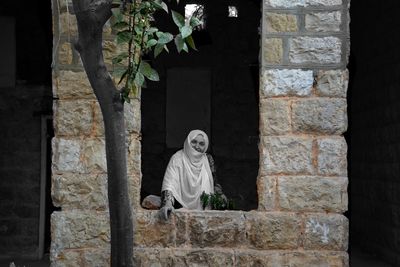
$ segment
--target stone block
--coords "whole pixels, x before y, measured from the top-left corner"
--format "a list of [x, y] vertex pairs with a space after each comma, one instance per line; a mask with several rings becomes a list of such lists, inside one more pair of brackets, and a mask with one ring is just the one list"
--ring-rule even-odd
[[305, 28], [307, 31], [316, 32], [336, 32], [340, 31], [341, 19], [341, 12], [339, 11], [335, 11], [333, 12], [316, 12], [308, 14], [306, 14], [305, 19]]
[[54, 205], [60, 207], [64, 210], [76, 209], [87, 210], [105, 210], [108, 208], [107, 185], [107, 174], [88, 174], [64, 173], [61, 175], [54, 174], [52, 178], [52, 197]]
[[53, 108], [55, 117], [54, 122], [55, 132], [56, 136], [73, 136], [88, 135], [91, 133], [93, 125], [93, 101], [86, 100], [82, 100], [68, 101], [59, 100], [54, 102]]
[[[84, 251], [82, 250], [70, 250], [66, 249], [61, 251], [55, 250], [51, 251], [50, 256], [51, 267], [69, 267], [82, 266], [82, 255]], [[52, 248], [54, 249], [54, 245]]]
[[113, 65], [112, 60], [117, 54], [117, 47], [116, 42], [108, 40], [103, 40], [103, 51], [104, 61], [106, 64]]
[[293, 102], [292, 109], [292, 126], [294, 132], [303, 133], [335, 134], [339, 135], [343, 133], [347, 130], [347, 104], [345, 99], [333, 98], [315, 98], [311, 99], [306, 99]]
[[53, 75], [53, 96], [62, 99], [80, 98], [83, 99], [95, 99], [91, 86], [84, 71], [77, 72], [71, 71], [59, 71], [57, 75]]
[[261, 137], [261, 154], [260, 169], [262, 173], [271, 174], [309, 174], [313, 172], [312, 157], [312, 140], [307, 138], [282, 136], [283, 137]]
[[265, 63], [270, 64], [277, 64], [282, 63], [283, 49], [282, 39], [278, 38], [266, 38], [263, 45], [264, 47], [263, 51], [264, 55], [264, 59]]
[[348, 179], [345, 177], [327, 177], [305, 176], [283, 176], [278, 178], [277, 184], [278, 182], [277, 190], [280, 208], [286, 211], [315, 211], [338, 212], [343, 212], [347, 210], [348, 201], [347, 192]]
[[318, 165], [318, 174], [327, 175], [347, 176], [347, 145], [346, 140], [342, 137], [337, 138], [325, 138], [317, 140], [318, 152], [318, 159], [317, 157]]
[[66, 172], [83, 172], [84, 168], [82, 163], [80, 159], [81, 153], [81, 144], [80, 140], [74, 139], [53, 138], [52, 143], [52, 169], [53, 173]]
[[259, 177], [257, 180], [258, 205], [258, 210], [273, 211], [276, 207], [276, 177], [267, 176], [265, 177]]
[[245, 226], [243, 212], [217, 211], [203, 211], [201, 212], [192, 212], [188, 213], [188, 226], [189, 242], [192, 247], [235, 247], [245, 242]]
[[310, 250], [327, 250], [346, 251], [348, 247], [348, 231], [349, 226], [348, 219], [344, 216], [340, 214], [327, 214], [323, 213], [321, 214], [310, 214], [305, 216], [305, 226], [304, 240], [303, 244], [305, 249]]
[[275, 13], [267, 12], [265, 16], [266, 16], [266, 29], [268, 33], [273, 32], [295, 32], [298, 30], [297, 21], [297, 16], [295, 15], [289, 14]]
[[65, 43], [60, 44], [58, 52], [58, 62], [63, 65], [67, 65], [72, 64], [73, 57], [72, 46], [71, 48], [71, 43], [67, 42], [63, 42]]
[[265, 4], [268, 6], [276, 8], [294, 8], [299, 7], [320, 6], [331, 6], [340, 5], [342, 4], [342, 0], [293, 0], [289, 1], [285, 0], [265, 0]]
[[80, 159], [84, 167], [85, 173], [107, 173], [107, 167], [105, 149], [105, 140], [102, 138], [94, 138], [92, 139], [86, 139], [82, 144], [82, 151], [80, 157]]
[[81, 256], [82, 260], [82, 266], [91, 266], [95, 267], [99, 266], [110, 266], [110, 258], [111, 252], [110, 254], [110, 249], [85, 249]]
[[312, 63], [317, 64], [337, 64], [341, 62], [341, 52], [342, 42], [339, 38], [335, 37], [294, 37], [289, 40], [289, 60], [291, 63], [302, 64]]
[[322, 70], [318, 72], [316, 86], [317, 94], [323, 96], [336, 97], [340, 97], [345, 98], [346, 96], [349, 78], [349, 74], [347, 69], [345, 70]]
[[141, 145], [140, 138], [141, 137], [136, 134], [132, 134], [127, 136], [128, 148], [128, 157], [127, 161], [128, 171], [128, 175], [140, 176], [141, 174]]
[[68, 37], [66, 38], [70, 38], [78, 35], [77, 23], [76, 16], [72, 14], [68, 13], [63, 13], [59, 15], [59, 30], [61, 35], [64, 35]]
[[248, 237], [249, 247], [247, 248], [252, 248], [265, 250], [274, 249], [295, 249], [299, 247], [300, 243], [302, 221], [300, 217], [295, 214], [289, 213], [278, 213], [250, 212], [245, 214], [247, 226], [247, 231], [246, 236]]
[[282, 99], [269, 98], [269, 99], [260, 100], [260, 135], [281, 135], [289, 133], [291, 130], [290, 114], [290, 110], [289, 101]]
[[313, 84], [314, 80], [313, 76], [313, 72], [310, 70], [287, 69], [277, 70], [268, 69], [263, 72], [261, 79], [261, 89], [264, 96], [272, 97], [275, 96], [307, 96], [311, 94]]

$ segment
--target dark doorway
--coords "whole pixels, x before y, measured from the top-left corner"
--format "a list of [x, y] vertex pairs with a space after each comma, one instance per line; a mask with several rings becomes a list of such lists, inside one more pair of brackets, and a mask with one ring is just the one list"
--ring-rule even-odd
[[[261, 14], [259, 1], [198, 0], [200, 1], [180, 1], [179, 5], [171, 7], [183, 13], [186, 5], [191, 4], [203, 5], [205, 23], [203, 28], [193, 34], [198, 50], [188, 54], [172, 52], [162, 55], [154, 62], [160, 74], [161, 82], [153, 83], [142, 90], [142, 198], [150, 194], [159, 195], [165, 169], [171, 155], [182, 147], [184, 139], [190, 130], [183, 127], [182, 132], [177, 136], [179, 146], [170, 146], [166, 141], [169, 135], [168, 128], [168, 121], [174, 121], [168, 115], [167, 96], [177, 85], [169, 87], [169, 80], [174, 79], [169, 73], [173, 70], [182, 70], [182, 74], [190, 72], [194, 83], [203, 82], [204, 91], [209, 83], [210, 96], [194, 93], [194, 100], [198, 95], [198, 101], [209, 104], [209, 116], [205, 108], [198, 112], [205, 112], [198, 127], [204, 129], [210, 137], [210, 152], [216, 160], [218, 181], [222, 186], [225, 194], [234, 200], [238, 209], [248, 210], [257, 208], [257, 201], [256, 180], [259, 166], [258, 135], [258, 116], [259, 65], [258, 60], [260, 48], [259, 33]], [[170, 27], [169, 18], [161, 17], [159, 28]], [[176, 96], [175, 102], [183, 103], [189, 98]], [[191, 90], [190, 86], [186, 89]]]

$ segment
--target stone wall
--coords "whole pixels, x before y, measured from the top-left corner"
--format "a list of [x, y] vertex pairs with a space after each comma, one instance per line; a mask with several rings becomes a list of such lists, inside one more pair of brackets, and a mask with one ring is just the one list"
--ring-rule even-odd
[[[347, 145], [342, 135], [347, 129], [346, 96], [348, 74], [345, 68], [348, 54], [348, 0], [314, 0], [300, 1], [266, 0], [263, 4], [262, 34], [261, 38], [259, 175], [257, 180], [258, 198], [258, 210], [249, 212], [237, 211], [177, 212], [168, 223], [159, 222], [156, 211], [141, 210], [139, 203], [140, 181], [140, 104], [138, 99], [126, 107], [132, 121], [127, 119], [129, 171], [132, 199], [136, 214], [135, 259], [138, 266], [189, 266], [197, 264], [212, 266], [283, 266], [288, 265], [311, 266], [348, 266], [348, 221], [341, 213], [347, 210]], [[54, 103], [55, 119], [55, 138], [53, 142], [53, 200], [63, 210], [53, 214], [51, 259], [53, 266], [105, 266], [109, 264], [109, 233], [106, 196], [106, 176], [103, 132], [98, 105], [92, 94], [76, 52], [72, 49], [71, 42], [76, 33], [74, 16], [68, 13], [71, 7], [57, 6], [58, 1], [53, 1], [55, 40], [59, 40], [55, 52], [56, 65], [53, 77], [53, 93], [59, 99]], [[108, 26], [104, 29], [106, 60], [115, 48], [110, 41], [112, 37]]]
[[[396, 38], [395, 30], [399, 24], [399, 20], [393, 20], [397, 15], [399, 5], [398, 1], [388, 1], [377, 10], [375, 1], [365, 1], [361, 3], [355, 3], [352, 15], [352, 53], [350, 64], [352, 73], [351, 86], [351, 134], [350, 152], [351, 168], [350, 178], [351, 192], [351, 232], [352, 244], [359, 246], [368, 252], [382, 257], [394, 266], [400, 266], [400, 200], [399, 196], [400, 188], [400, 133], [400, 114], [399, 110], [400, 98], [399, 84], [400, 56], [396, 49], [400, 44], [399, 38]], [[380, 21], [378, 25], [373, 21]], [[365, 28], [370, 30], [364, 33]], [[373, 16], [374, 20], [369, 19]]]

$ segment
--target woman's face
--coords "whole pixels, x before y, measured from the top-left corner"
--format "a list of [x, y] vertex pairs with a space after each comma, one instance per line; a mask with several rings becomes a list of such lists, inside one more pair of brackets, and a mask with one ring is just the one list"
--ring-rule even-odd
[[204, 138], [203, 135], [199, 134], [190, 142], [191, 146], [197, 151], [201, 153], [205, 152], [205, 149], [206, 143]]

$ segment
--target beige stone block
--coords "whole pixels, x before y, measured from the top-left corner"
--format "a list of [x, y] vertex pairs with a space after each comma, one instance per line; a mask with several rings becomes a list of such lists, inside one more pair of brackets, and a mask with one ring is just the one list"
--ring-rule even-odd
[[265, 63], [270, 64], [277, 64], [282, 63], [283, 51], [282, 39], [278, 38], [266, 38], [264, 42], [264, 48], [263, 50]]
[[308, 176], [283, 176], [278, 178], [278, 195], [280, 208], [283, 210], [292, 211], [315, 211], [338, 212], [343, 212], [347, 210], [348, 199], [347, 196], [347, 188], [348, 182], [347, 177], [330, 177]]
[[320, 214], [312, 214], [306, 215], [305, 220], [304, 249], [313, 250], [327, 250], [346, 251], [348, 247], [348, 236], [349, 226], [348, 219], [344, 216], [340, 214], [328, 214], [322, 213]]
[[73, 139], [57, 138], [57, 137], [52, 140], [52, 174], [66, 172], [84, 172], [84, 167], [80, 159], [81, 153], [81, 141], [77, 139]]
[[110, 266], [110, 258], [111, 254], [110, 249], [95, 249], [89, 248], [91, 249], [85, 249], [83, 254], [82, 257], [82, 263], [80, 263], [84, 266], [94, 266], [92, 267], [99, 266]]
[[347, 176], [347, 145], [346, 140], [342, 137], [335, 138], [323, 138], [317, 140], [318, 152], [318, 159], [317, 157], [318, 165], [318, 173], [324, 175], [328, 175]]
[[71, 38], [78, 35], [77, 23], [76, 16], [72, 14], [68, 13], [63, 13], [59, 15], [59, 30], [61, 35], [65, 35], [68, 39], [69, 36]]
[[281, 135], [289, 133], [291, 131], [290, 112], [289, 100], [277, 99], [265, 99], [260, 101], [260, 131], [261, 135]]
[[260, 86], [263, 95], [268, 97], [281, 96], [305, 96], [310, 95], [313, 85], [314, 79], [312, 70], [288, 69], [267, 69], [262, 72], [261, 81], [261, 86]]
[[257, 179], [257, 183], [258, 203], [258, 210], [265, 211], [271, 211], [276, 209], [276, 177], [266, 176], [264, 177], [260, 177]]
[[344, 70], [323, 70], [319, 71], [316, 80], [317, 81], [316, 86], [317, 94], [322, 96], [337, 97], [341, 97], [345, 98], [346, 96], [348, 86], [349, 76], [348, 69]]
[[294, 37], [289, 40], [289, 60], [291, 63], [302, 64], [314, 63], [315, 64], [337, 64], [341, 62], [342, 49], [342, 40], [336, 37]]
[[331, 134], [339, 135], [343, 133], [347, 130], [347, 106], [346, 99], [334, 98], [315, 98], [311, 99], [307, 99], [294, 101], [292, 107], [292, 126], [294, 132], [302, 133]]
[[275, 13], [267, 12], [266, 15], [266, 26], [267, 32], [295, 32], [298, 30], [297, 21], [297, 16], [295, 15], [289, 14]]
[[87, 100], [77, 100], [73, 101], [67, 100], [59, 100], [55, 101], [53, 106], [55, 119], [54, 120], [55, 134], [58, 136], [75, 136], [88, 135], [91, 133], [93, 125], [93, 101]]
[[102, 138], [93, 138], [91, 139], [86, 139], [82, 144], [81, 161], [84, 167], [86, 173], [107, 173], [107, 168], [105, 146], [105, 140]]
[[112, 60], [117, 54], [117, 46], [115, 42], [114, 41], [104, 40], [103, 43], [103, 50], [104, 62], [107, 64], [112, 65]]
[[127, 158], [128, 174], [134, 176], [140, 176], [141, 172], [141, 146], [140, 137], [136, 134], [131, 134], [127, 136], [128, 148], [128, 153]]
[[79, 209], [84, 210], [105, 210], [108, 208], [107, 185], [107, 174], [88, 174], [64, 173], [60, 175], [54, 174], [52, 178], [52, 197], [54, 205], [58, 207], [62, 207], [63, 210]]
[[192, 212], [188, 213], [188, 226], [189, 242], [192, 247], [235, 247], [245, 242], [245, 226], [243, 212], [221, 211], [209, 211], [207, 212]]
[[54, 96], [63, 99], [79, 98], [84, 99], [95, 99], [91, 86], [84, 71], [77, 72], [71, 71], [59, 71], [58, 74], [53, 76], [53, 92]]
[[52, 246], [50, 252], [50, 258], [51, 266], [58, 267], [72, 267], [79, 266], [81, 265], [81, 261], [84, 250], [60, 250], [55, 249], [55, 244], [52, 244]]
[[73, 56], [72, 48], [71, 43], [67, 42], [63, 42], [59, 47], [58, 54], [58, 58], [59, 64], [66, 65], [72, 64]]
[[309, 174], [313, 172], [312, 159], [312, 140], [307, 138], [299, 137], [282, 136], [278, 137], [262, 137], [261, 142], [260, 167], [261, 173], [270, 174]]
[[246, 213], [247, 232], [249, 248], [261, 249], [265, 250], [274, 249], [295, 249], [299, 247], [301, 234], [301, 224], [302, 226], [301, 218], [295, 214], [289, 213], [274, 213], [254, 212]]
[[340, 31], [341, 19], [341, 12], [339, 11], [335, 11], [333, 12], [316, 12], [308, 14], [306, 14], [305, 19], [305, 28], [307, 31], [316, 32], [336, 32]]
[[284, 0], [265, 0], [265, 4], [268, 6], [275, 7], [275, 8], [279, 7], [288, 8], [300, 7], [319, 6], [328, 6], [340, 5], [342, 4], [342, 0], [290, 0], [292, 1]]

